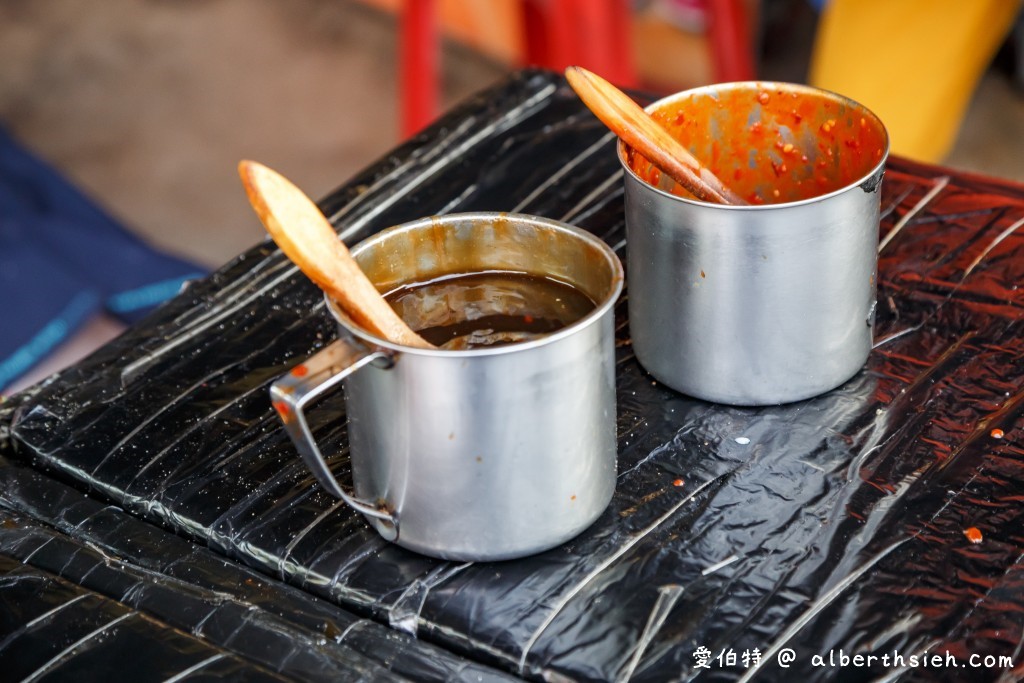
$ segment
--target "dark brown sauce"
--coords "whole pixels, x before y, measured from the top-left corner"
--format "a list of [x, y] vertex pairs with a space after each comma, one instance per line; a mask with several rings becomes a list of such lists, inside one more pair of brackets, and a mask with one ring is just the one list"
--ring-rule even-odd
[[595, 308], [596, 304], [579, 289], [553, 279], [515, 272], [483, 272], [478, 273], [450, 275], [427, 282], [405, 285], [387, 294], [385, 298], [397, 313], [428, 342], [445, 348], [460, 349], [502, 345], [534, 339], [559, 330], [582, 318]]

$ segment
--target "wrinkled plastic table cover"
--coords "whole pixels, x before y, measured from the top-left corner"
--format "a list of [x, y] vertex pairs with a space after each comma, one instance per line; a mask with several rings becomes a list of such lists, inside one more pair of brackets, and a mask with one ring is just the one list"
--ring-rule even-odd
[[0, 458], [0, 641], [0, 669], [3, 680], [189, 681], [212, 680], [332, 682], [341, 681], [425, 681], [448, 682], [510, 681], [514, 678], [336, 606], [238, 564], [49, 478], [43, 474]]
[[[623, 297], [617, 312], [619, 474], [612, 505], [590, 529], [562, 547], [522, 560], [491, 564], [451, 563], [422, 557], [385, 543], [358, 516], [320, 489], [291, 447], [268, 403], [267, 384], [334, 338], [319, 292], [268, 242], [251, 249], [85, 361], [5, 407], [8, 447], [16, 456], [126, 510], [344, 608], [489, 666], [528, 678], [655, 681], [699, 676], [703, 680], [860, 677], [956, 678], [955, 672], [910, 665], [910, 655], [948, 652], [963, 666], [1003, 655], [1024, 673], [1024, 566], [1022, 562], [1024, 354], [1024, 242], [1024, 189], [954, 172], [892, 160], [883, 185], [876, 343], [866, 369], [838, 390], [809, 401], [766, 409], [722, 407], [687, 398], [658, 384], [642, 370], [631, 352]], [[550, 216], [588, 229], [625, 254], [621, 175], [612, 138], [556, 75], [525, 71], [473, 99], [327, 197], [320, 205], [350, 245], [385, 227], [422, 216], [457, 211], [506, 210]], [[343, 409], [339, 399], [313, 410], [312, 426], [340, 480], [350, 480]], [[815, 657], [899, 653], [905, 659], [842, 672]], [[1004, 664], [970, 671], [971, 680], [994, 680], [1010, 671]], [[976, 545], [964, 533], [973, 526], [983, 537]]]

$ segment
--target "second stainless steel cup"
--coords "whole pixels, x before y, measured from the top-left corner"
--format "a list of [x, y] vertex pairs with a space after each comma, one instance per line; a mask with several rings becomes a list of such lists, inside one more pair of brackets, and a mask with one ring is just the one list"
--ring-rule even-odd
[[618, 154], [624, 168], [631, 338], [638, 360], [653, 376], [678, 391], [710, 401], [738, 405], [762, 405], [797, 401], [828, 391], [850, 378], [862, 367], [871, 348], [875, 300], [880, 184], [888, 146], [884, 127], [875, 115], [849, 99], [804, 86], [754, 82], [711, 86], [674, 95], [647, 107], [722, 178], [753, 203], [749, 207], [709, 204], [686, 197], [640, 157], [620, 143]]

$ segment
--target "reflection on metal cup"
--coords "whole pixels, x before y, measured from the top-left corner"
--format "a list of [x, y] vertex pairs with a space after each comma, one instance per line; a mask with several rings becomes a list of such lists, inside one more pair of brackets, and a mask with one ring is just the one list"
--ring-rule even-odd
[[710, 401], [736, 405], [767, 405], [801, 400], [829, 391], [849, 379], [864, 365], [871, 348], [876, 286], [880, 185], [889, 142], [883, 125], [873, 113], [847, 98], [805, 86], [763, 82], [720, 84], [676, 94], [650, 105], [647, 109], [686, 144], [715, 174], [752, 203], [748, 206], [726, 206], [696, 201], [621, 142], [617, 152], [624, 168], [631, 338], [638, 360], [656, 379], [681, 392]]
[[[322, 485], [364, 514], [382, 536], [402, 546], [432, 556], [456, 560], [500, 560], [532, 554], [556, 546], [583, 531], [605, 510], [614, 489], [616, 452], [613, 306], [623, 287], [622, 267], [614, 253], [595, 236], [562, 223], [525, 215], [477, 213], [423, 219], [384, 231], [352, 248], [353, 256], [381, 292], [454, 273], [511, 271], [552, 278], [583, 291], [597, 307], [581, 319], [546, 336], [517, 344], [454, 351], [400, 347], [372, 336], [354, 324], [328, 299], [328, 309], [338, 322], [340, 339], [302, 365], [301, 378], [292, 373], [274, 383], [272, 394], [293, 442]], [[337, 484], [309, 431], [303, 410], [310, 401], [344, 378], [354, 495]]]

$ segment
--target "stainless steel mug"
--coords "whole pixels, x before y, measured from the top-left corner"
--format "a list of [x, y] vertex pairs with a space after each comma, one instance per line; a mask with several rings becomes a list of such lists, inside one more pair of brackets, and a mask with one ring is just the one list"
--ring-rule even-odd
[[[578, 288], [598, 305], [585, 317], [544, 337], [510, 345], [453, 351], [399, 347], [359, 329], [330, 299], [326, 306], [338, 323], [339, 339], [272, 385], [272, 399], [294, 444], [321, 484], [363, 514], [384, 538], [423, 554], [454, 560], [500, 560], [528, 555], [556, 546], [581, 532], [605, 510], [614, 489], [616, 457], [613, 306], [622, 289], [623, 273], [618, 258], [601, 240], [572, 226], [526, 215], [473, 213], [423, 219], [386, 230], [357, 245], [351, 253], [381, 292], [453, 273], [512, 271], [552, 278]], [[349, 493], [336, 482], [308, 427], [303, 411], [307, 405], [344, 379], [354, 493]]]
[[795, 401], [821, 394], [845, 382], [863, 366], [871, 348], [875, 304], [880, 185], [889, 143], [883, 125], [875, 115], [847, 98], [805, 86], [756, 82], [715, 85], [676, 94], [647, 107], [723, 180], [754, 204], [747, 206], [725, 206], [698, 201], [660, 174], [635, 152], [620, 143], [617, 153], [624, 168], [630, 331], [637, 359], [656, 379], [683, 393], [710, 401], [736, 405], [765, 405]]

